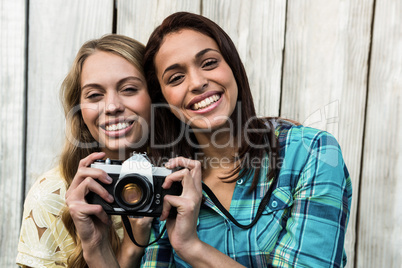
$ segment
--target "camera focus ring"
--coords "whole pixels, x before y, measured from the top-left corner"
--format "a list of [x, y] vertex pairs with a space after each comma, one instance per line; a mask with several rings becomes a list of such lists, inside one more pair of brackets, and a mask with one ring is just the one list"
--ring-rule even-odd
[[151, 184], [147, 178], [139, 174], [133, 173], [135, 174], [128, 174], [123, 177], [119, 179], [115, 186], [114, 190], [114, 194], [115, 200], [122, 208], [128, 211], [136, 211], [141, 209], [150, 203], [152, 200], [153, 193]]

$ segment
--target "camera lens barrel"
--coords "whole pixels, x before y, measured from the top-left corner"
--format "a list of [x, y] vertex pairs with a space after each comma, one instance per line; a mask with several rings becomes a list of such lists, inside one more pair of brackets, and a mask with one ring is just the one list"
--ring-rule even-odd
[[128, 174], [117, 181], [114, 188], [114, 193], [115, 201], [123, 208], [128, 211], [136, 211], [140, 210], [152, 202], [153, 194], [152, 186], [147, 178], [139, 174], [133, 173], [135, 174]]

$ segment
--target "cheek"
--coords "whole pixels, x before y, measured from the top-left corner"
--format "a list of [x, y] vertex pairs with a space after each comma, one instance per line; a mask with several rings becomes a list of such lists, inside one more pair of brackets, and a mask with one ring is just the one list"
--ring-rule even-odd
[[183, 97], [182, 97], [176, 93], [173, 93], [169, 94], [164, 95], [164, 96], [169, 106], [170, 111], [178, 118], [182, 120], [183, 120], [183, 112], [181, 109], [182, 105]]
[[236, 80], [234, 76], [232, 71], [229, 66], [225, 66], [225, 68], [222, 68], [220, 71], [220, 76], [222, 80], [223, 83], [226, 84], [229, 89], [234, 90], [236, 91], [236, 95], [237, 93], [237, 85]]
[[169, 109], [174, 116], [180, 120], [180, 121], [185, 122], [187, 121], [186, 114], [187, 114], [186, 110], [188, 109], [184, 108], [184, 96], [174, 93], [175, 94], [171, 94], [169, 97], [165, 97], [166, 100], [169, 106]]
[[170, 104], [172, 101], [172, 97], [169, 91], [168, 90], [162, 89], [162, 92], [163, 96], [168, 104]]
[[180, 106], [181, 108], [181, 103], [183, 98], [179, 94], [180, 91], [179, 90], [175, 90], [175, 91], [170, 89], [162, 88], [162, 93], [166, 101], [169, 106], [170, 111], [177, 117], [180, 118], [182, 117], [182, 114], [179, 110]]
[[162, 88], [162, 93], [165, 99], [169, 105], [173, 105], [179, 107], [180, 107], [184, 97], [184, 90], [179, 86], [177, 86], [173, 88]]
[[82, 105], [81, 110], [81, 114], [84, 122], [89, 128], [93, 125], [94, 125], [98, 117], [99, 111], [98, 107], [91, 105]]
[[[93, 112], [93, 110], [91, 109], [82, 109], [80, 117], [81, 117], [80, 121], [82, 120], [88, 130], [90, 135], [97, 141], [99, 141], [99, 130], [97, 126], [97, 113]], [[80, 131], [84, 131], [86, 130], [82, 130]], [[85, 136], [87, 135], [86, 133]]]
[[237, 102], [238, 94], [238, 89], [235, 77], [234, 76], [230, 69], [229, 68], [229, 72], [225, 73], [225, 74], [223, 77], [223, 81], [226, 85], [227, 90], [228, 90], [231, 103], [235, 103]]
[[145, 120], [149, 125], [150, 119], [150, 102], [149, 105], [143, 105], [141, 108], [141, 109], [138, 114], [144, 119], [142, 120]]
[[136, 114], [144, 119], [148, 124], [150, 119], [151, 101], [148, 95], [147, 95], [140, 98], [137, 97], [130, 100], [128, 100], [127, 105], [126, 107], [130, 107], [131, 110]]

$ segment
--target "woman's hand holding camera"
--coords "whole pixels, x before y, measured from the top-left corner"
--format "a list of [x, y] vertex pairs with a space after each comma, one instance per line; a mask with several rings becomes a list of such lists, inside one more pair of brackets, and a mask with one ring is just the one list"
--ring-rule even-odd
[[[160, 220], [166, 220], [166, 226], [170, 242], [177, 254], [186, 262], [194, 267], [244, 267], [226, 255], [209, 245], [203, 242], [198, 238], [197, 229], [197, 221], [202, 200], [202, 179], [201, 164], [199, 161], [187, 159], [182, 157], [171, 159], [164, 165], [168, 168], [184, 167], [185, 168], [175, 172], [166, 177], [163, 188], [169, 188], [174, 181], [181, 181], [183, 186], [183, 191], [180, 196], [166, 195], [163, 202], [163, 211]], [[168, 218], [169, 212], [172, 207], [176, 207], [178, 215], [174, 218]]]
[[[126, 231], [124, 231], [124, 237], [122, 243], [121, 250], [117, 255], [118, 263], [112, 249], [109, 238], [112, 222], [110, 217], [99, 204], [88, 204], [85, 197], [90, 191], [95, 193], [106, 201], [110, 203], [114, 201], [113, 196], [103, 187], [99, 184], [96, 180], [106, 184], [112, 184], [112, 178], [104, 171], [100, 169], [90, 167], [95, 160], [99, 160], [105, 157], [105, 153], [100, 152], [98, 153], [93, 153], [81, 160], [76, 174], [71, 184], [66, 193], [66, 202], [80, 238], [82, 245], [84, 257], [89, 266], [100, 267], [119, 267], [118, 261], [121, 267], [131, 267], [139, 262], [143, 253], [143, 248], [136, 247], [130, 240]], [[151, 226], [152, 218], [140, 218], [136, 219], [130, 219], [134, 235], [138, 241], [144, 243], [148, 242]], [[98, 260], [108, 260], [107, 263], [97, 263]]]
[[94, 180], [97, 179], [108, 184], [112, 182], [109, 176], [102, 170], [90, 168], [90, 166], [95, 160], [102, 159], [106, 153], [94, 153], [81, 160], [75, 176], [71, 184], [66, 193], [66, 203], [81, 241], [83, 250], [84, 257], [88, 264], [97, 265], [96, 260], [103, 254], [110, 263], [101, 265], [117, 266], [117, 261], [112, 253], [111, 246], [109, 242], [109, 229], [112, 224], [111, 220], [100, 205], [94, 205], [86, 203], [85, 196], [91, 191], [97, 194], [108, 202], [113, 202], [113, 197], [99, 184]]
[[66, 193], [66, 203], [69, 209], [70, 213], [82, 242], [83, 246], [89, 242], [95, 246], [100, 243], [105, 238], [104, 235], [112, 223], [110, 218], [104, 211], [100, 205], [96, 205], [88, 204], [85, 199], [85, 196], [91, 191], [97, 194], [108, 202], [113, 202], [113, 198], [95, 179], [102, 181], [103, 183], [110, 184], [112, 180], [107, 173], [101, 170], [90, 168], [90, 166], [95, 160], [102, 159], [105, 155], [105, 153], [94, 153], [81, 160], [75, 176], [71, 184]]
[[[198, 237], [196, 230], [199, 211], [202, 199], [201, 166], [199, 161], [192, 160], [181, 157], [171, 159], [164, 166], [168, 168], [184, 167], [184, 168], [167, 176], [162, 187], [166, 189], [170, 187], [174, 181], [182, 181], [183, 189], [181, 196], [166, 195], [163, 202], [163, 211], [160, 220], [164, 220], [167, 219], [166, 225], [170, 242], [177, 253], [184, 259], [187, 251], [191, 248], [192, 249], [201, 242]], [[174, 218], [167, 218], [172, 207], [176, 207], [177, 211], [177, 216]]]

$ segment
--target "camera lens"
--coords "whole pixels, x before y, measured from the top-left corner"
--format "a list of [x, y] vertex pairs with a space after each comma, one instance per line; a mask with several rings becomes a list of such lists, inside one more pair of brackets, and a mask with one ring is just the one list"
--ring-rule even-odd
[[119, 179], [116, 183], [114, 189], [114, 195], [116, 203], [122, 208], [127, 211], [138, 211], [151, 204], [153, 197], [153, 191], [152, 186], [147, 177], [134, 173], [130, 173]]
[[134, 205], [140, 201], [143, 195], [142, 190], [137, 184], [133, 183], [129, 183], [125, 185], [124, 186], [122, 190], [122, 197], [124, 202], [131, 205]]

